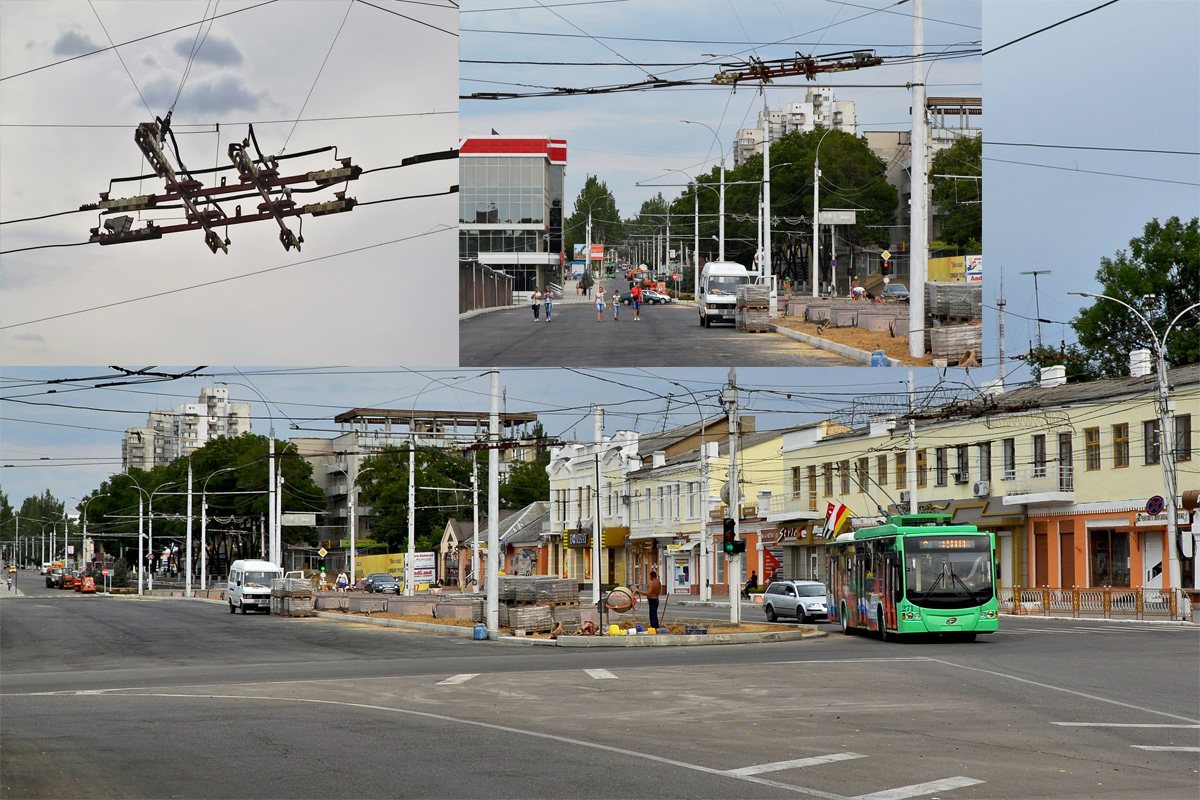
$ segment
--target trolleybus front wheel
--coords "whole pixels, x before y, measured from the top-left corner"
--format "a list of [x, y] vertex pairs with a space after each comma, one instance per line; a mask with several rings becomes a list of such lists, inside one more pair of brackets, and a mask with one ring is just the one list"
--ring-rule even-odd
[[846, 604], [843, 602], [840, 606], [839, 618], [841, 625], [842, 631], [844, 635], [850, 635], [853, 633], [853, 629], [849, 624]]

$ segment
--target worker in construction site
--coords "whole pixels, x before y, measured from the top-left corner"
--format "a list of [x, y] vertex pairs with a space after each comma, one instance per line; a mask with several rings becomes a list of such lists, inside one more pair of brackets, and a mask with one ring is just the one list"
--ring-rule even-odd
[[650, 572], [650, 578], [648, 586], [646, 590], [634, 589], [635, 594], [646, 597], [648, 602], [649, 623], [652, 628], [659, 628], [659, 622], [658, 612], [659, 602], [659, 597], [662, 592], [662, 586], [657, 571], [652, 569]]

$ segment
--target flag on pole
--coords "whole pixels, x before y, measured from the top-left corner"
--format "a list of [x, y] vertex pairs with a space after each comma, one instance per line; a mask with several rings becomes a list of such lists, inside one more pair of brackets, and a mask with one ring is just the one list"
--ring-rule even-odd
[[827, 514], [821, 535], [824, 539], [834, 539], [840, 534], [848, 523], [850, 518], [849, 509], [840, 502], [829, 502], [827, 506]]

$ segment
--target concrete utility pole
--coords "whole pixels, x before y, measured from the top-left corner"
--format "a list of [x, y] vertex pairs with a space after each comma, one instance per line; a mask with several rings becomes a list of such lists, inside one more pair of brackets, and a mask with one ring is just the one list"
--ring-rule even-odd
[[[733, 520], [735, 541], [740, 541], [740, 495], [738, 481], [738, 471], [737, 456], [739, 419], [738, 410], [738, 394], [736, 386], [736, 368], [731, 367], [729, 373], [729, 383], [721, 398], [727, 409], [729, 425], [729, 439], [730, 443], [728, 472], [729, 486], [729, 503], [730, 513]], [[742, 554], [736, 554], [731, 557], [727, 556], [727, 583], [729, 591], [731, 624], [739, 625], [741, 620], [740, 597], [742, 570]]]
[[491, 409], [489, 429], [489, 470], [487, 555], [485, 584], [486, 588], [486, 617], [489, 636], [499, 636], [498, 611], [498, 566], [499, 465], [499, 451], [497, 447], [499, 438], [499, 373], [494, 368], [491, 372]]
[[[404, 572], [405, 578], [404, 596], [411, 596], [415, 594], [413, 583], [413, 562], [415, 555], [415, 516], [416, 512], [415, 499], [415, 430], [410, 430], [408, 506], [407, 547]], [[410, 418], [410, 427], [413, 422]]]
[[192, 461], [189, 456], [188, 463], [188, 478], [187, 507], [186, 511], [187, 519], [186, 548], [186, 579], [185, 583], [186, 589], [185, 596], [192, 597], [192, 554], [193, 532], [193, 480]]
[[907, 384], [908, 388], [908, 429], [906, 463], [906, 482], [909, 494], [909, 514], [918, 514], [916, 462], [916, 442], [914, 408], [914, 374], [911, 368], [908, 372]]
[[700, 270], [699, 261], [699, 224], [698, 201], [698, 192], [699, 186], [697, 183], [694, 187], [694, 251], [693, 255], [694, 261], [694, 274], [693, 293], [694, 299], [698, 302], [698, 291]]
[[926, 127], [925, 123], [926, 89], [924, 82], [923, 17], [923, 0], [914, 0], [913, 13], [913, 58], [910, 151], [910, 181], [911, 185], [909, 307], [909, 350], [912, 357], [924, 356], [925, 321], [925, 292], [928, 252], [928, 184]]
[[[269, 554], [267, 557], [277, 566], [281, 566], [276, 557], [275, 542], [276, 520], [276, 478], [275, 445], [273, 418], [272, 419], [269, 435], [268, 468], [268, 523], [269, 533], [268, 538]], [[151, 533], [153, 523], [151, 518]], [[153, 577], [151, 573], [151, 583]]]
[[1005, 353], [1005, 324], [1004, 317], [1006, 304], [1003, 288], [1003, 266], [1000, 267], [999, 294], [996, 302], [998, 317], [998, 373], [999, 387], [1002, 393], [1005, 389], [1006, 358]]
[[[479, 550], [479, 491], [477, 451], [472, 451], [472, 483], [473, 505], [473, 529], [474, 533], [471, 550], [470, 561], [472, 592], [478, 592]], [[460, 572], [462, 565], [460, 563]]]
[[596, 503], [593, 516], [592, 557], [592, 577], [593, 597], [597, 607], [597, 618], [598, 624], [603, 624], [603, 610], [602, 585], [600, 577], [601, 569], [602, 541], [600, 509], [600, 471], [599, 467], [600, 455], [603, 439], [603, 408], [593, 404], [593, 433], [595, 464], [595, 495]]
[[762, 275], [767, 279], [768, 286], [772, 271], [771, 256], [771, 231], [770, 208], [771, 201], [770, 188], [770, 132], [769, 109], [767, 103], [765, 83], [763, 87], [764, 113], [763, 184], [762, 188], [763, 202], [763, 252], [761, 262]]

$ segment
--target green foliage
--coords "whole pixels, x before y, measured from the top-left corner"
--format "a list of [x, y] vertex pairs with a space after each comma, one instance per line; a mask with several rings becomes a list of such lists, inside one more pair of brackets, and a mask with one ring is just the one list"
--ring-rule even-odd
[[23, 521], [29, 520], [31, 525], [45, 523], [57, 523], [61, 532], [65, 514], [65, 503], [53, 496], [47, 488], [41, 496], [35, 495], [25, 498], [17, 514]]
[[[415, 454], [416, 511], [414, 529], [416, 551], [433, 550], [440, 542], [449, 518], [463, 516], [463, 511], [471, 507], [470, 491], [440, 491], [436, 489], [471, 489], [471, 463], [469, 458], [456, 456], [438, 449], [418, 447]], [[358, 474], [357, 485], [361, 488], [360, 501], [372, 509], [371, 535], [374, 540], [387, 542], [393, 550], [406, 550], [408, 537], [408, 476], [409, 450], [407, 445], [401, 448], [389, 447], [367, 460]], [[480, 458], [479, 479], [481, 487], [487, 487], [486, 458]], [[485, 502], [481, 491], [481, 505]]]
[[611, 247], [617, 244], [623, 239], [623, 225], [612, 194], [605, 183], [590, 174], [575, 201], [573, 212], [564, 222], [564, 249], [569, 261], [573, 259], [574, 245], [586, 243], [587, 222], [590, 207], [592, 226], [592, 243], [601, 243]]
[[943, 216], [941, 239], [960, 248], [961, 254], [977, 254], [982, 252], [982, 191], [981, 180], [937, 177], [939, 175], [982, 176], [982, 139], [977, 137], [958, 139], [953, 146], [937, 153], [931, 162], [930, 183], [933, 201]]
[[1087, 355], [1082, 348], [1075, 344], [1067, 345], [1063, 341], [1058, 349], [1048, 345], [1035, 346], [1025, 358], [1029, 366], [1034, 382], [1040, 382], [1042, 371], [1048, 367], [1065, 364], [1067, 382], [1081, 382], [1089, 380], [1094, 374], [1094, 366], [1090, 363]]
[[[1124, 301], [1142, 313], [1159, 338], [1166, 334], [1168, 325], [1200, 296], [1200, 230], [1196, 216], [1186, 223], [1172, 216], [1164, 224], [1155, 219], [1145, 224], [1142, 237], [1131, 239], [1128, 252], [1120, 249], [1113, 258], [1103, 258], [1095, 279], [1102, 285], [1101, 293]], [[1128, 354], [1135, 349], [1154, 347], [1149, 331], [1129, 310], [1108, 300], [1098, 299], [1093, 305], [1080, 311], [1072, 323], [1083, 351], [1096, 366], [1097, 377], [1115, 377], [1128, 374]], [[1178, 320], [1167, 338], [1166, 361], [1171, 366], [1200, 362], [1200, 315], [1193, 309]]]
[[550, 459], [550, 452], [544, 430], [540, 422], [535, 424], [532, 433], [538, 444], [532, 461], [514, 463], [510, 468], [506, 480], [500, 487], [500, 506], [506, 509], [519, 509], [537, 501], [548, 501], [550, 496], [550, 484], [547, 469]]

